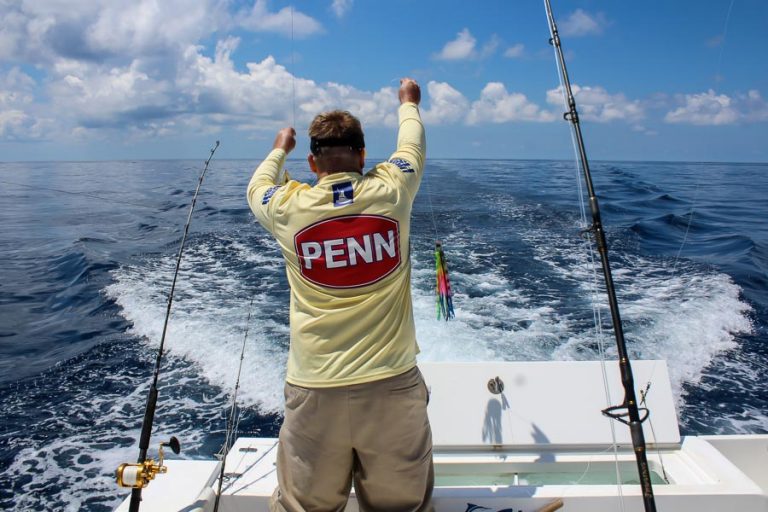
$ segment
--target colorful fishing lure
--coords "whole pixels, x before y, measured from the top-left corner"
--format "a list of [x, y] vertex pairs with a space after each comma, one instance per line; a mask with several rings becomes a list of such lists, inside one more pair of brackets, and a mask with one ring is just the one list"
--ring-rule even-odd
[[436, 309], [438, 321], [442, 318], [447, 321], [455, 316], [452, 300], [452, 292], [448, 272], [447, 264], [440, 240], [435, 242], [435, 248], [436, 287]]

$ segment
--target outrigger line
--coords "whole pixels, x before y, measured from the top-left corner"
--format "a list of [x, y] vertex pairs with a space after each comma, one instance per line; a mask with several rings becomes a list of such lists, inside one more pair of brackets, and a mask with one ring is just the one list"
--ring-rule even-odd
[[[174, 273], [167, 303], [167, 308], [155, 366], [154, 373], [147, 400], [139, 444], [139, 456], [136, 465], [122, 465], [118, 470], [118, 483], [133, 488], [128, 512], [138, 512], [140, 506], [142, 490], [157, 473], [165, 472], [162, 462], [162, 447], [160, 454], [160, 463], [156, 466], [152, 460], [147, 460], [147, 453], [150, 441], [158, 395], [158, 390], [157, 386], [166, 335], [176, 284], [186, 240], [191, 222], [192, 216], [203, 180], [216, 150], [220, 143], [217, 139], [214, 147], [210, 150], [210, 154], [204, 165], [193, 196], [179, 249]], [[173, 438], [168, 444], [173, 447], [173, 451], [178, 453], [179, 446], [178, 441]], [[131, 475], [130, 481], [124, 480], [121, 475]], [[124, 466], [133, 466], [128, 469]]]
[[603, 414], [629, 426], [637, 464], [645, 512], [656, 512], [656, 508], [646, 453], [646, 445], [642, 425], [648, 416], [648, 409], [638, 407], [631, 365], [626, 346], [608, 255], [607, 243], [603, 228], [597, 199], [594, 189], [574, 98], [566, 67], [564, 55], [552, 10], [550, 0], [544, 0], [551, 36], [549, 43], [554, 46], [562, 82], [563, 92], [568, 110], [562, 117], [571, 123], [587, 190], [592, 218], [592, 224], [586, 231], [594, 237], [600, 257], [618, 351], [621, 379], [625, 394], [623, 403], [603, 410]]
[[448, 272], [447, 264], [440, 240], [435, 242], [435, 258], [436, 280], [436, 304], [437, 320], [443, 319], [446, 321], [455, 317], [452, 299], [453, 294], [451, 288]]

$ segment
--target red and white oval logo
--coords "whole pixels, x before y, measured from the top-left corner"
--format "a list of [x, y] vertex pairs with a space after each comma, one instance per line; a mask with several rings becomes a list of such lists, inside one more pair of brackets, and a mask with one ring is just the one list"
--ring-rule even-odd
[[349, 288], [360, 287], [372, 284], [382, 279], [391, 273], [399, 266], [401, 259], [399, 225], [397, 221], [386, 217], [374, 215], [351, 215], [337, 217], [312, 224], [295, 235], [294, 242], [302, 275], [311, 282], [333, 288]]

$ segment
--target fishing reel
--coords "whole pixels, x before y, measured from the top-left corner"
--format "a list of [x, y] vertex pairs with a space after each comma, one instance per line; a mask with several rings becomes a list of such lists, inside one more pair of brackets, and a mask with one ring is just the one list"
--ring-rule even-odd
[[124, 463], [119, 466], [116, 471], [116, 479], [117, 483], [120, 487], [135, 488], [139, 489], [147, 486], [151, 480], [153, 480], [158, 473], [167, 473], [167, 467], [163, 465], [164, 459], [163, 447], [168, 445], [175, 455], [180, 453], [180, 441], [173, 435], [168, 442], [160, 443], [158, 454], [159, 459], [157, 463], [151, 459], [146, 460], [141, 463]]

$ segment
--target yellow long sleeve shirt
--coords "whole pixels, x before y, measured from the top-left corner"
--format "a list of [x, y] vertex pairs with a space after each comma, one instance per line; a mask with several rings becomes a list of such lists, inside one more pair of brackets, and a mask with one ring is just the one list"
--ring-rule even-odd
[[284, 257], [290, 289], [290, 345], [286, 379], [289, 383], [306, 387], [331, 387], [369, 382], [400, 374], [415, 366], [418, 351], [412, 309], [410, 282], [411, 267], [409, 250], [410, 220], [412, 206], [421, 181], [425, 160], [425, 136], [417, 105], [412, 102], [400, 105], [397, 148], [388, 161], [380, 163], [363, 175], [352, 172], [335, 173], [325, 176], [313, 187], [293, 180], [277, 183], [287, 155], [282, 149], [273, 149], [256, 170], [247, 188], [248, 202], [259, 223], [277, 239]]

